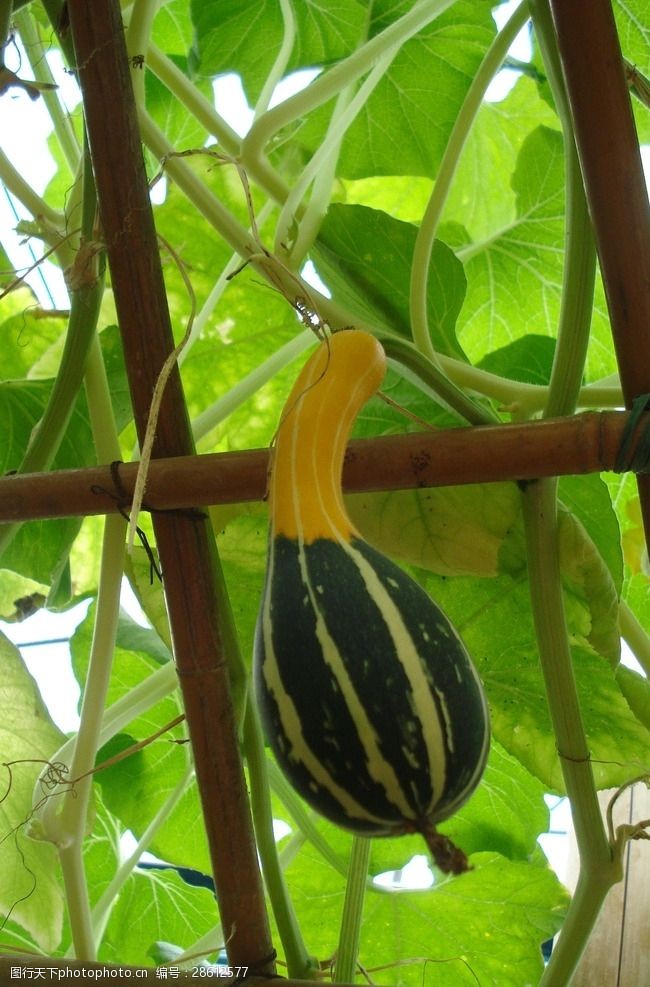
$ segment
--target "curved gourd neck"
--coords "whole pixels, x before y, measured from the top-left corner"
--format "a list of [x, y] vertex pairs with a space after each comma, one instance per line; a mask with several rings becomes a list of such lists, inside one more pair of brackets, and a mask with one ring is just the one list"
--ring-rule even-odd
[[365, 403], [379, 388], [386, 371], [385, 353], [374, 336], [359, 330], [343, 330], [326, 339], [307, 362], [295, 383], [287, 401], [279, 428], [273, 455], [269, 502], [270, 506], [272, 533], [307, 542], [320, 538], [348, 539], [357, 532], [346, 514], [341, 491], [341, 475], [346, 446], [356, 416]]

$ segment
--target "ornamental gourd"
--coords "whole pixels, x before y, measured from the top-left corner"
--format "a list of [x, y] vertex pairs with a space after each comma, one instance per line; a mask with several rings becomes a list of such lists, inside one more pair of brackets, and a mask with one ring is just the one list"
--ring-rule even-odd
[[464, 646], [448, 619], [418, 584], [397, 565], [366, 543], [347, 516], [341, 489], [343, 459], [351, 427], [361, 407], [378, 389], [386, 372], [385, 352], [372, 335], [358, 330], [342, 330], [323, 341], [300, 373], [286, 404], [273, 453], [269, 490], [270, 530], [267, 574], [255, 640], [255, 686], [267, 739], [282, 769], [301, 796], [326, 818], [363, 836], [422, 832], [439, 867], [458, 873], [467, 868], [465, 855], [434, 828], [464, 803], [480, 781], [489, 747], [488, 710], [481, 683]]

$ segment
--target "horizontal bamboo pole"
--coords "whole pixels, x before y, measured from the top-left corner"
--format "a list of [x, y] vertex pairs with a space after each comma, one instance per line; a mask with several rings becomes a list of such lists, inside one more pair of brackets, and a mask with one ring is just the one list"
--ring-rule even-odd
[[[343, 480], [346, 492], [357, 492], [502, 481], [521, 481], [547, 476], [574, 475], [614, 470], [623, 433], [630, 416], [625, 412], [588, 412], [568, 418], [543, 420], [525, 423], [459, 428], [351, 441], [346, 457]], [[0, 522], [104, 514], [128, 507], [132, 495], [138, 463], [127, 463], [114, 467], [104, 466], [39, 474], [17, 474], [0, 478]], [[265, 449], [152, 460], [145, 496], [147, 510], [166, 511], [221, 504], [263, 500], [266, 492], [269, 452]], [[640, 436], [650, 425], [650, 412], [640, 417], [634, 436]]]

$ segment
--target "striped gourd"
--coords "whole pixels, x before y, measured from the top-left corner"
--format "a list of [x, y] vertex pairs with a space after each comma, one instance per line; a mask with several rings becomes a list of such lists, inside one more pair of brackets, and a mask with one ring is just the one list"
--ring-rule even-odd
[[369, 333], [344, 329], [323, 342], [303, 368], [287, 401], [274, 448], [269, 492], [270, 532], [267, 576], [254, 645], [256, 692], [269, 742], [282, 769], [305, 800], [333, 822], [362, 835], [388, 835], [421, 831], [441, 868], [458, 873], [466, 867], [465, 855], [435, 831], [435, 824], [451, 815], [471, 794], [480, 780], [489, 746], [488, 711], [481, 684], [461, 640], [441, 610], [403, 570], [364, 541], [347, 516], [341, 492], [341, 471], [348, 437], [356, 415], [381, 384], [386, 369], [383, 348]]

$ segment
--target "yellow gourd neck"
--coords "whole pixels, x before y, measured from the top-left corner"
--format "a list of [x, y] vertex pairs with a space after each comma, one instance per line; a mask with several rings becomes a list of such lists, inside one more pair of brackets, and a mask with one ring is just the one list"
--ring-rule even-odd
[[349, 539], [356, 531], [346, 513], [341, 492], [341, 476], [344, 456], [351, 428], [360, 409], [379, 387], [387, 370], [384, 350], [373, 336], [360, 330], [343, 330], [326, 339], [307, 362], [297, 379], [286, 403], [273, 454], [269, 501], [273, 534], [309, 542], [319, 538]]

